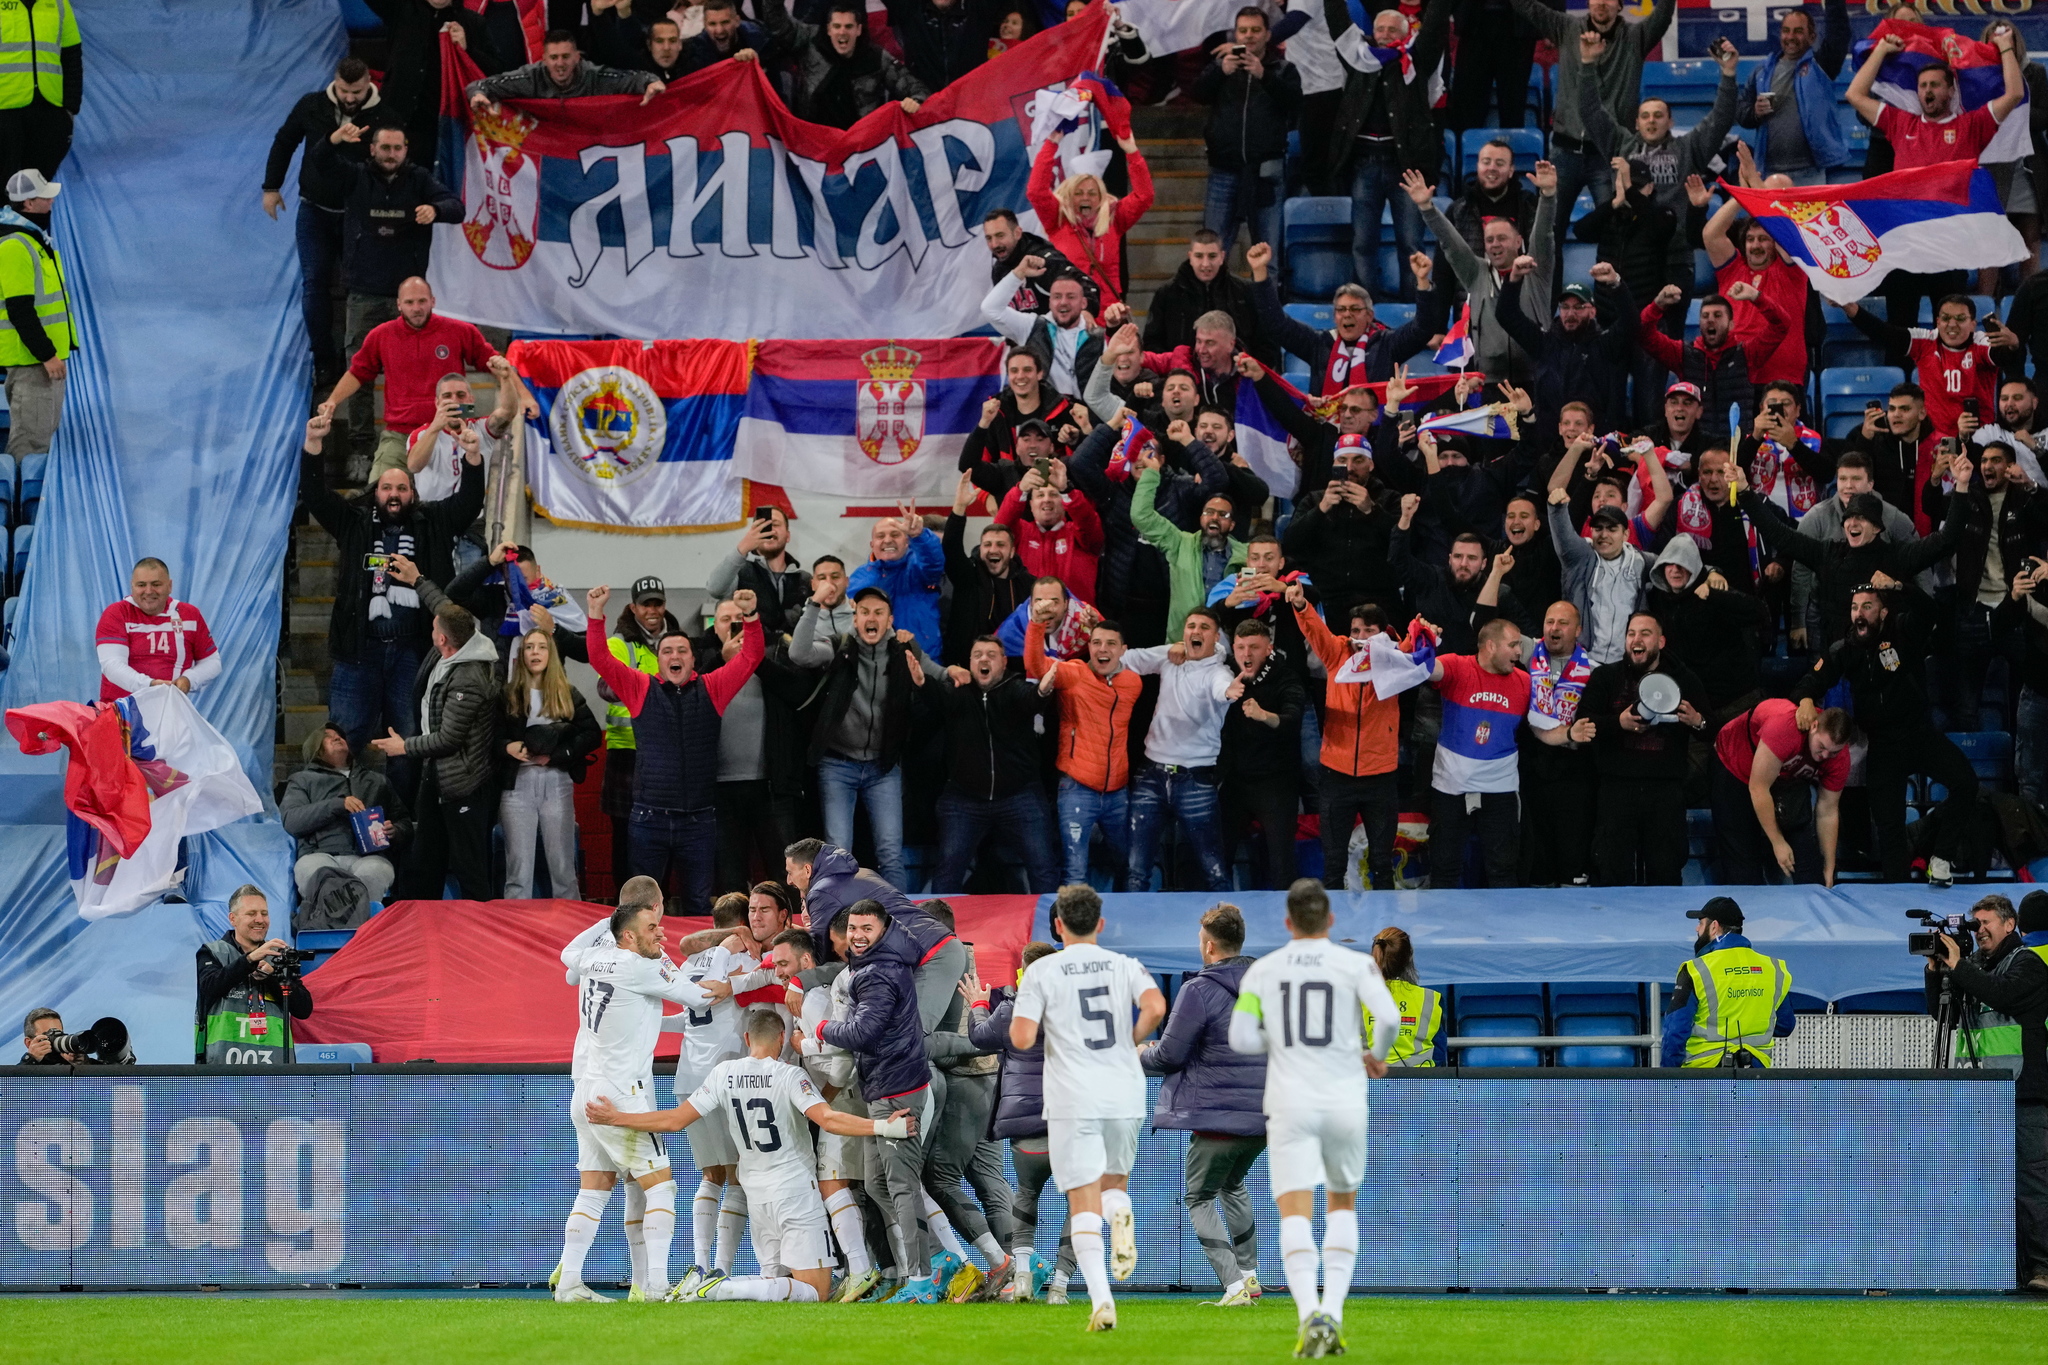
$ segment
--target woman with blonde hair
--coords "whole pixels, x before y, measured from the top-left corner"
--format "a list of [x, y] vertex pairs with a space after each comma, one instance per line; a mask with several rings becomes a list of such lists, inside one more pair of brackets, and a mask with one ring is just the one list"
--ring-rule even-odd
[[1088, 172], [1069, 176], [1056, 187], [1052, 183], [1053, 166], [1061, 145], [1057, 138], [1048, 138], [1036, 155], [1027, 187], [1027, 198], [1038, 215], [1045, 238], [1094, 284], [1100, 295], [1100, 311], [1123, 300], [1121, 250], [1123, 238], [1155, 201], [1150, 171], [1134, 138], [1127, 132], [1117, 135], [1117, 145], [1125, 154], [1131, 189], [1125, 196], [1112, 195], [1099, 177]]
[[580, 899], [573, 792], [603, 734], [584, 698], [569, 684], [551, 632], [536, 629], [523, 636], [516, 651], [499, 718], [498, 742], [505, 756], [501, 771], [500, 819], [506, 851], [506, 899], [526, 899], [532, 894], [536, 836], [545, 847], [552, 893], [558, 898]]
[[[1399, 1034], [1387, 1061], [1389, 1066], [1434, 1067], [1434, 1044], [1442, 1018], [1441, 993], [1417, 985], [1412, 940], [1402, 928], [1388, 926], [1374, 936], [1371, 952], [1401, 1013]], [[1368, 1011], [1367, 1028], [1371, 1025]]]

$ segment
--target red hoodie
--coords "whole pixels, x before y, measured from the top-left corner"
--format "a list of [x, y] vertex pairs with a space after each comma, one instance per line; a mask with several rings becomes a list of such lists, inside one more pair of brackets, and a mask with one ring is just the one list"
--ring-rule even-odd
[[1062, 496], [1065, 519], [1050, 531], [1040, 528], [1030, 514], [1027, 501], [1021, 494], [1021, 486], [1013, 486], [1004, 497], [994, 520], [1011, 528], [1017, 547], [1017, 558], [1034, 577], [1057, 576], [1073, 596], [1085, 602], [1095, 602], [1098, 562], [1105, 544], [1100, 518], [1085, 494], [1072, 490]]

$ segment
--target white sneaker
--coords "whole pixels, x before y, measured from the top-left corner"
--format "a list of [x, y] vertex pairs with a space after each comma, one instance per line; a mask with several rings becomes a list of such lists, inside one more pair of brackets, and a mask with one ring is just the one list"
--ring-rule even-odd
[[1110, 1267], [1113, 1278], [1119, 1281], [1128, 1280], [1135, 1271], [1137, 1262], [1134, 1213], [1128, 1208], [1121, 1208], [1109, 1220], [1111, 1250]]
[[1926, 882], [1931, 887], [1946, 889], [1953, 885], [1953, 872], [1951, 864], [1947, 859], [1939, 857], [1929, 857], [1926, 868]]
[[1094, 1308], [1091, 1313], [1086, 1330], [1090, 1332], [1114, 1331], [1117, 1325], [1115, 1302], [1107, 1302]]
[[597, 1293], [586, 1285], [580, 1283], [572, 1286], [559, 1287], [555, 1290], [554, 1299], [559, 1303], [586, 1302], [605, 1303], [614, 1302], [612, 1298]]
[[1047, 1284], [1044, 1301], [1047, 1306], [1066, 1306], [1069, 1302], [1067, 1288], [1055, 1284]]

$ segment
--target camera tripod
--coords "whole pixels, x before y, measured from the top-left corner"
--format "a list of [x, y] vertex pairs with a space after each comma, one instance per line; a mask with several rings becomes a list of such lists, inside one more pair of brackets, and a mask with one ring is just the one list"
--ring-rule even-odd
[[[1975, 1039], [1975, 1030], [1953, 985], [1949, 972], [1944, 968], [1940, 973], [1940, 986], [1936, 1018], [1937, 1028], [1933, 1049], [1931, 1069], [1978, 1068], [1981, 1063]], [[1952, 1045], [1959, 1033], [1961, 1038], [1963, 1057], [1959, 1059], [1951, 1057], [1954, 1050]]]

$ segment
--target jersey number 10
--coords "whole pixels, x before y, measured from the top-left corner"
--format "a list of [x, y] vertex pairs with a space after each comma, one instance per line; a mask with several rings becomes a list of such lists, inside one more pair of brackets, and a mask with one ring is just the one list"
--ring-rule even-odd
[[[1293, 982], [1280, 983], [1283, 1041], [1286, 1046], [1327, 1047], [1333, 1039], [1334, 1008], [1332, 987], [1328, 982], [1312, 981], [1300, 983], [1297, 993]], [[1313, 1008], [1311, 1000], [1320, 1000], [1319, 1026], [1312, 1027]]]

